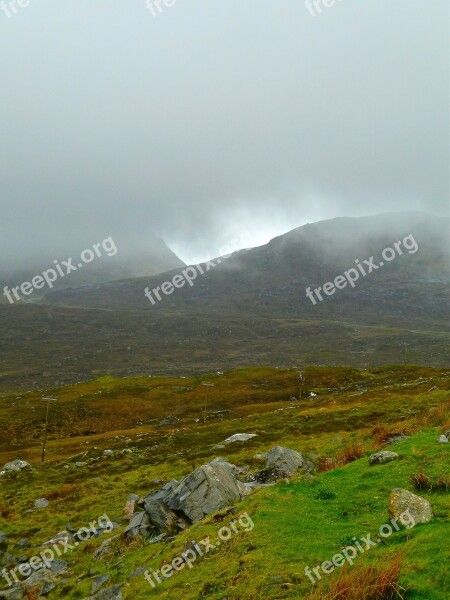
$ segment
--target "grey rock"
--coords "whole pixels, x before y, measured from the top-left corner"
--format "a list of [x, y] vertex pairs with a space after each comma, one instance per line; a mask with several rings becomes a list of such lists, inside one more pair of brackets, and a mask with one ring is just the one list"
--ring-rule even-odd
[[122, 600], [121, 585], [118, 585], [98, 591], [92, 598], [96, 600]]
[[305, 472], [310, 473], [314, 471], [315, 469], [315, 465], [310, 461], [306, 461], [303, 466], [302, 468]]
[[134, 514], [136, 506], [137, 501], [139, 500], [139, 496], [136, 494], [131, 494], [128, 498], [123, 512], [125, 516], [130, 517]]
[[112, 541], [119, 538], [120, 537], [119, 535], [115, 535], [110, 538], [106, 539], [96, 551], [94, 552], [93, 557], [94, 559], [98, 559], [102, 556], [110, 551], [109, 547]]
[[39, 570], [32, 573], [28, 578], [23, 581], [23, 584], [27, 590], [35, 590], [38, 596], [45, 596], [56, 587], [58, 583], [58, 579], [55, 573], [53, 573], [50, 569], [44, 568]]
[[79, 461], [74, 463], [77, 468], [81, 468], [87, 465], [87, 462], [85, 462]]
[[168, 537], [166, 533], [163, 533], [159, 535], [152, 538], [151, 539], [149, 543], [151, 544], [155, 544], [160, 542], [164, 540]]
[[[27, 538], [23, 538], [19, 540], [18, 540], [15, 545], [14, 548], [16, 549], [23, 550], [27, 549], [31, 547], [31, 544]], [[0, 536], [1, 538], [1, 534], [0, 532]], [[0, 550], [1, 552], [1, 547]]]
[[49, 503], [49, 501], [45, 498], [39, 498], [41, 499], [36, 499], [34, 503], [35, 508], [44, 508], [48, 507]]
[[179, 483], [171, 495], [167, 506], [172, 510], [181, 511], [192, 523], [203, 519], [206, 515], [229, 506], [249, 494], [249, 490], [237, 479], [237, 468], [222, 459], [216, 459], [211, 462], [198, 468]]
[[16, 587], [12, 587], [9, 589], [0, 591], [0, 599], [5, 600], [21, 600], [26, 597], [26, 595], [24, 591], [21, 587], [15, 586]]
[[6, 551], [8, 547], [9, 543], [8, 539], [5, 533], [0, 531], [0, 556], [4, 554]]
[[397, 436], [389, 437], [387, 441], [388, 444], [393, 443], [399, 442], [409, 438], [411, 436], [403, 435], [399, 435]]
[[103, 457], [109, 457], [114, 455], [114, 451], [110, 449], [107, 449], [103, 451]]
[[97, 577], [93, 580], [91, 587], [91, 595], [93, 595], [110, 579], [110, 575], [109, 574], [105, 574]]
[[445, 436], [447, 435], [441, 435], [438, 440], [438, 442], [443, 443], [448, 443], [449, 441], [449, 439]]
[[45, 546], [53, 546], [54, 543], [58, 544], [58, 543], [62, 545], [65, 543], [70, 542], [73, 538], [73, 537], [69, 532], [64, 530], [64, 531], [59, 532], [53, 539], [45, 541], [42, 545]]
[[257, 481], [260, 483], [267, 483], [274, 482], [280, 479], [292, 477], [297, 473], [298, 469], [304, 467], [305, 463], [304, 457], [298, 452], [291, 449], [276, 446], [269, 451], [266, 462], [266, 467], [262, 470], [255, 473], [248, 479]]
[[223, 443], [225, 444], [229, 444], [237, 442], [244, 442], [257, 436], [257, 434], [256, 434], [237, 433], [227, 438]]
[[402, 514], [408, 511], [409, 513], [408, 518], [410, 521], [409, 515], [413, 519], [415, 524], [428, 522], [433, 518], [433, 514], [431, 506], [427, 500], [404, 489], [397, 488], [391, 491], [389, 499], [389, 513], [390, 517], [400, 518]]
[[27, 462], [23, 460], [17, 459], [14, 460], [10, 462], [9, 462], [4, 465], [2, 470], [6, 471], [19, 472], [23, 471], [24, 470], [31, 470], [31, 465]]
[[299, 452], [286, 448], [280, 446], [276, 446], [269, 451], [266, 464], [266, 468], [270, 468], [275, 469], [281, 473], [286, 477], [290, 477], [294, 475], [300, 467], [302, 467], [305, 461], [303, 457]]
[[256, 489], [262, 487], [270, 487], [275, 485], [275, 482], [263, 483], [258, 482], [257, 480], [252, 480], [254, 481], [245, 482], [244, 485], [247, 489], [251, 490]]
[[148, 515], [145, 511], [141, 511], [141, 512], [134, 514], [129, 524], [125, 530], [124, 535], [128, 538], [132, 538], [140, 536], [148, 536], [153, 527], [151, 523]]
[[144, 505], [145, 511], [149, 518], [150, 522], [157, 530], [175, 532], [186, 527], [188, 524], [187, 520], [177, 514], [172, 510], [169, 509], [169, 503], [179, 483], [177, 480], [171, 480], [159, 491], [149, 494], [144, 500]]
[[10, 554], [9, 552], [5, 552], [4, 554], [0, 554], [0, 565], [4, 566], [11, 565], [16, 565], [18, 562], [17, 558]]
[[146, 570], [146, 568], [142, 567], [138, 567], [137, 569], [133, 571], [130, 575], [130, 578], [133, 578], [144, 574]]
[[61, 573], [67, 570], [68, 565], [66, 561], [59, 559], [57, 559], [50, 562], [50, 570], [54, 573]]
[[369, 463], [371, 466], [380, 464], [384, 464], [395, 460], [400, 457], [396, 452], [388, 451], [381, 451], [371, 455], [369, 458]]
[[258, 462], [265, 463], [267, 459], [268, 453], [260, 453], [253, 456], [253, 460]]

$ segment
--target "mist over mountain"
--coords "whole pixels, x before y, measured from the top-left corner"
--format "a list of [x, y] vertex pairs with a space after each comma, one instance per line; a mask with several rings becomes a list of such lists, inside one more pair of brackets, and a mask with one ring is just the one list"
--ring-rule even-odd
[[[52, 284], [54, 289], [74, 288], [86, 285], [97, 285], [105, 282], [153, 275], [169, 270], [186, 266], [168, 247], [163, 240], [154, 234], [148, 234], [144, 240], [134, 242], [128, 237], [117, 235], [102, 239], [92, 239], [88, 243], [86, 234], [83, 238], [86, 245], [77, 247], [73, 242], [69, 242], [65, 248], [66, 254], [62, 254], [62, 248], [55, 248], [53, 254], [46, 248], [37, 255], [22, 257], [17, 257], [2, 261], [0, 268], [0, 282], [2, 290], [6, 284], [10, 287], [19, 286], [24, 282], [31, 282], [34, 277], [49, 269], [55, 269], [55, 263], [60, 265], [64, 276], [59, 275]], [[19, 293], [24, 300], [33, 301], [43, 295], [50, 289], [46, 286], [27, 297]], [[72, 259], [70, 263], [76, 270], [66, 265], [68, 259]], [[93, 251], [96, 244], [97, 252]]]
[[[47, 294], [45, 301], [52, 304], [101, 308], [127, 309], [131, 308], [166, 313], [176, 311], [198, 313], [238, 315], [244, 313], [271, 316], [302, 316], [314, 318], [332, 316], [349, 319], [356, 317], [367, 321], [375, 317], [381, 322], [388, 322], [395, 316], [423, 318], [425, 306], [428, 319], [445, 318], [446, 302], [441, 295], [448, 284], [449, 270], [448, 219], [418, 212], [404, 213], [387, 213], [371, 217], [334, 219], [302, 226], [274, 239], [264, 246], [237, 252], [202, 275], [198, 274], [192, 282], [166, 295], [159, 290], [160, 301], [151, 302], [144, 294], [144, 288], [156, 289], [182, 270], [172, 271], [148, 278], [112, 283], [92, 289], [83, 288]], [[373, 255], [374, 266], [366, 266], [366, 271], [356, 271], [359, 280], [335, 291], [331, 296], [324, 295], [314, 304], [306, 295], [306, 289], [320, 287], [350, 269], [356, 269], [358, 260], [363, 269], [364, 261]], [[385, 265], [379, 266], [384, 248], [393, 248]], [[401, 255], [396, 251], [394, 244], [406, 239]], [[417, 302], [419, 296], [426, 305]]]

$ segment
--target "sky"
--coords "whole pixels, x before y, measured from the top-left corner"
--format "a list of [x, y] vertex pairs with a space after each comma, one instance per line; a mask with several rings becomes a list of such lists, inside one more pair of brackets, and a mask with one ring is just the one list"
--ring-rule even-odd
[[0, 254], [4, 260], [23, 262], [44, 252], [64, 257], [75, 247], [82, 249], [111, 235], [139, 245], [154, 231], [188, 264], [220, 254], [219, 249], [257, 245], [304, 223], [341, 216], [363, 216], [387, 211], [424, 210], [440, 215], [449, 215], [449, 5], [447, 0], [338, 0], [330, 6], [307, 7], [302, 0], [167, 0], [167, 4], [142, 0], [45, 0], [24, 0], [22, 8], [6, 0], [0, 2], [0, 232]]

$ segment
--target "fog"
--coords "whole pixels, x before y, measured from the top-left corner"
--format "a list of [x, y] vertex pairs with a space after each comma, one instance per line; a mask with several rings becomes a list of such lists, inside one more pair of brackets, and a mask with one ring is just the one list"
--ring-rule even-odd
[[363, 216], [387, 211], [426, 210], [438, 215], [448, 215], [449, 179], [449, 100], [448, 69], [449, 6], [446, 0], [432, 2], [341, 0], [313, 16], [299, 0], [178, 0], [154, 16], [143, 1], [32, 2], [12, 15], [0, 10], [1, 56], [0, 178], [0, 252], [4, 263], [22, 265], [42, 254], [65, 257], [109, 236], [120, 238], [122, 246], [145, 247], [147, 237], [156, 232], [187, 264], [220, 254], [220, 248], [258, 245], [303, 223], [340, 216]]

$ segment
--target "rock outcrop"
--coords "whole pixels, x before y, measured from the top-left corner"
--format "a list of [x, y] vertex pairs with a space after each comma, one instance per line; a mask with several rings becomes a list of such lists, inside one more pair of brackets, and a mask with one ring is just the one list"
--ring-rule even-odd
[[140, 504], [144, 510], [134, 515], [124, 534], [128, 537], [134, 537], [138, 535], [147, 535], [153, 531], [175, 533], [200, 520], [209, 514], [227, 507], [249, 494], [250, 490], [238, 479], [239, 471], [237, 467], [222, 459], [216, 459], [196, 469], [180, 481], [172, 480], [157, 492], [153, 492], [144, 498]]

